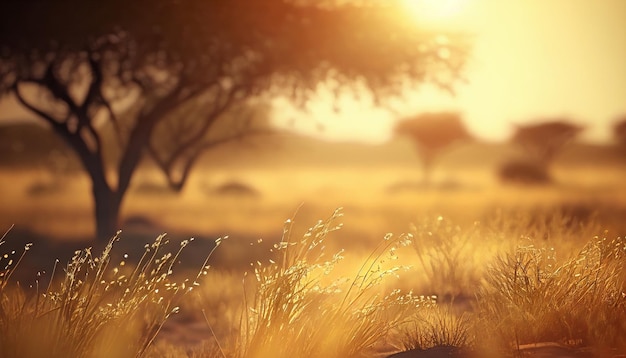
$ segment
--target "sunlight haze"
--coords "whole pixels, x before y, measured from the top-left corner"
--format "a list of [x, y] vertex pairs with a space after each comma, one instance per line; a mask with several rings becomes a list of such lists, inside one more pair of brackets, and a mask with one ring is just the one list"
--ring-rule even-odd
[[456, 19], [453, 18], [461, 15], [468, 0], [403, 0], [405, 5], [410, 12], [414, 13], [414, 15], [420, 22], [436, 24], [440, 22], [449, 22]]
[[626, 358], [626, 0], [0, 0], [0, 358], [46, 357], [291, 358], [483, 358], [524, 357], [561, 358]]
[[394, 107], [395, 113], [374, 107], [366, 95], [357, 101], [346, 95], [338, 101], [339, 107], [334, 111], [331, 96], [323, 93], [310, 104], [308, 114], [298, 111], [279, 100], [277, 107], [277, 122], [297, 131], [332, 140], [379, 142], [388, 140], [395, 119], [424, 111], [453, 109], [462, 112], [471, 131], [481, 138], [492, 140], [506, 140], [515, 124], [542, 117], [565, 116], [588, 127], [582, 138], [590, 141], [603, 142], [611, 139], [611, 126], [616, 117], [626, 113], [626, 1], [616, 0], [599, 1], [573, 0], [528, 0], [524, 1], [500, 0], [430, 1], [406, 0], [413, 10], [428, 10], [421, 16], [423, 23], [462, 30], [475, 35], [475, 45], [467, 75], [468, 84], [459, 86], [455, 97], [432, 88], [422, 87], [418, 92], [406, 94], [406, 101]]
[[[463, 31], [475, 37], [474, 47], [465, 77], [468, 83], [457, 85], [455, 97], [427, 85], [406, 93], [403, 100], [393, 102], [391, 108], [375, 107], [367, 93], [345, 94], [336, 99], [321, 84], [318, 96], [311, 101], [306, 111], [296, 109], [284, 99], [275, 99], [274, 122], [279, 126], [301, 133], [329, 140], [381, 143], [390, 139], [391, 128], [397, 119], [426, 111], [453, 110], [461, 112], [469, 129], [480, 138], [499, 141], [508, 139], [515, 124], [539, 118], [565, 116], [588, 127], [581, 138], [595, 142], [611, 141], [611, 126], [616, 117], [626, 114], [626, 1], [618, 0], [593, 1], [583, 0], [441, 0], [401, 0], [408, 10], [415, 14], [415, 21], [426, 26]], [[32, 118], [32, 114], [18, 107], [9, 97], [0, 101], [0, 121]]]

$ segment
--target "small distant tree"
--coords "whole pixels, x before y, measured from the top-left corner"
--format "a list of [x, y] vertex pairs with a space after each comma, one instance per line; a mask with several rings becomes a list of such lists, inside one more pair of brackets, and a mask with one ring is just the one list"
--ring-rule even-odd
[[440, 112], [438, 113], [425, 113], [399, 121], [395, 128], [396, 134], [410, 137], [416, 144], [422, 163], [424, 176], [423, 179], [425, 183], [429, 183], [433, 166], [438, 157], [446, 150], [456, 143], [472, 139], [471, 135], [466, 128], [459, 113], [451, 112]]
[[536, 163], [541, 167], [547, 169], [553, 162], [555, 158], [565, 145], [574, 139], [583, 131], [584, 127], [572, 123], [565, 119], [556, 119], [554, 120], [546, 120], [526, 125], [517, 125], [512, 141], [520, 146], [525, 151], [528, 160]]
[[513, 136], [511, 142], [518, 145], [523, 151], [526, 157], [522, 160], [514, 160], [504, 163], [499, 169], [499, 174], [502, 180], [522, 182], [528, 184], [532, 184], [547, 183], [551, 181], [549, 169], [558, 154], [568, 142], [573, 140], [583, 131], [584, 127], [571, 123], [565, 119], [555, 119], [553, 120], [543, 120], [532, 124], [522, 125], [517, 125]]
[[626, 149], [626, 115], [625, 115], [619, 119], [614, 123], [613, 128], [613, 134], [614, 138], [619, 146], [625, 149]]

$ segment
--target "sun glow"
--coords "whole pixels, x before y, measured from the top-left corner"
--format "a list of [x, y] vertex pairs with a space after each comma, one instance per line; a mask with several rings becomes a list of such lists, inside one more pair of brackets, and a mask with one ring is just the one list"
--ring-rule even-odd
[[404, 6], [420, 20], [424, 22], [436, 23], [448, 21], [457, 16], [461, 11], [463, 6], [464, 0], [403, 0]]

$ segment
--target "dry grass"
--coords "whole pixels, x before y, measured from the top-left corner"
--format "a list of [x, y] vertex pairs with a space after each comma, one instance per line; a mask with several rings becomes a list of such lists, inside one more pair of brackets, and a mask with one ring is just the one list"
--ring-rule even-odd
[[[462, 227], [441, 216], [432, 219], [427, 218], [411, 228], [412, 244], [417, 257], [417, 266], [425, 275], [425, 284], [423, 289], [442, 297], [454, 298], [461, 295], [471, 295], [474, 287], [480, 282], [481, 269], [480, 261], [488, 260], [490, 254], [488, 250], [494, 249], [495, 243], [485, 241], [490, 237], [482, 234], [479, 222], [474, 223], [469, 227]], [[475, 245], [482, 240], [482, 248]]]
[[456, 313], [448, 306], [439, 306], [432, 309], [423, 311], [413, 317], [400, 327], [398, 335], [399, 347], [403, 350], [423, 350], [439, 346], [450, 346], [462, 348], [470, 348], [474, 347], [476, 342], [472, 328], [473, 323], [471, 314], [467, 313]]
[[[624, 334], [624, 256], [617, 250], [625, 233], [623, 171], [611, 170], [581, 176], [579, 172], [555, 170], [556, 178], [566, 178], [563, 184], [542, 188], [492, 187], [477, 181], [460, 188], [430, 190], [414, 187], [390, 194], [387, 190], [394, 182], [419, 179], [417, 170], [385, 171], [369, 168], [356, 171], [308, 169], [293, 176], [291, 167], [278, 170], [255, 169], [197, 173], [182, 196], [130, 193], [124, 211], [125, 218], [139, 213], [169, 231], [200, 233], [210, 239], [228, 232], [239, 255], [221, 249], [217, 259], [233, 264], [226, 271], [212, 270], [199, 290], [181, 300], [182, 283], [158, 292], [139, 288], [140, 281], [117, 282], [120, 276], [131, 277], [136, 264], [114, 265], [86, 250], [74, 258], [48, 287], [48, 279], [39, 278], [40, 288], [16, 285], [14, 271], [22, 251], [1, 258], [0, 356], [35, 356], [45, 349], [46, 355], [190, 357], [339, 356], [370, 355], [379, 345], [397, 343], [399, 348], [423, 348], [439, 344], [469, 345], [477, 349], [493, 346], [494, 357], [510, 356], [518, 344], [547, 340], [569, 344], [592, 346], [601, 351], [626, 348], [620, 339]], [[52, 232], [60, 238], [71, 223], [79, 232], [88, 234], [92, 227], [88, 197], [65, 201], [67, 192], [25, 199], [26, 179], [0, 175], [5, 202], [16, 204], [0, 212], [3, 222], [32, 225], [36, 232]], [[176, 305], [204, 328], [199, 346], [184, 346], [166, 334], [149, 344], [158, 329]], [[235, 179], [253, 185], [262, 194], [255, 199], [201, 194], [202, 182], [215, 186]], [[264, 245], [248, 246], [259, 238], [278, 245], [272, 253], [261, 257], [242, 285], [241, 266]], [[345, 204], [345, 228], [336, 233], [338, 215], [321, 222], [308, 231], [304, 227], [340, 203]], [[280, 239], [280, 223], [302, 201], [306, 203]], [[68, 193], [88, 192], [88, 182], [80, 176], [68, 182]], [[184, 335], [192, 335], [186, 321], [176, 314], [167, 320], [180, 325]], [[389, 252], [413, 241], [398, 261]], [[386, 232], [408, 232], [412, 235], [389, 236], [381, 241]], [[447, 178], [447, 172], [436, 172], [435, 179]], [[96, 280], [96, 273], [103, 271], [104, 284]], [[157, 285], [175, 280], [169, 275]], [[74, 272], [74, 281], [69, 280], [66, 272]], [[438, 305], [433, 305], [432, 294], [437, 295]], [[411, 290], [426, 297], [407, 294]]]
[[[568, 212], [559, 207], [530, 210], [499, 210], [472, 224], [458, 225], [442, 217], [423, 220], [412, 229], [417, 266], [426, 275], [421, 286], [443, 298], [450, 298], [452, 306], [446, 306], [424, 312], [402, 328], [399, 338], [401, 349], [423, 349], [438, 345], [473, 346], [484, 356], [506, 357], [521, 345], [539, 342], [555, 342], [576, 347], [587, 347], [602, 356], [626, 350], [623, 338], [626, 334], [626, 252], [623, 237], [610, 237], [592, 212], [582, 215], [576, 210]], [[467, 308], [467, 296], [475, 298], [468, 311], [458, 311]], [[604, 236], [591, 235], [602, 231]]]
[[402, 270], [399, 266], [385, 267], [389, 260], [393, 261], [397, 247], [409, 245], [406, 236], [393, 237], [389, 235], [364, 261], [357, 273], [351, 279], [331, 276], [335, 267], [343, 257], [343, 251], [327, 257], [325, 245], [328, 235], [339, 228], [334, 221], [341, 215], [337, 210], [328, 220], [319, 222], [305, 233], [302, 239], [296, 240], [291, 237], [290, 221], [286, 226], [282, 240], [276, 247], [276, 258], [267, 265], [259, 264], [255, 269], [256, 286], [253, 301], [249, 303], [243, 317], [242, 336], [236, 357], [349, 357], [360, 356], [387, 337], [390, 331], [418, 310], [433, 305], [430, 298], [419, 297], [396, 290], [385, 292], [380, 291], [380, 282]]
[[564, 344], [595, 347], [600, 350], [618, 349], [623, 351], [626, 347], [622, 338], [626, 335], [626, 288], [625, 284], [626, 252], [623, 238], [608, 239], [603, 237], [595, 237], [571, 258], [559, 259], [554, 248], [530, 246], [521, 247], [501, 257], [491, 264], [483, 286], [479, 289], [477, 302], [483, 328], [486, 336], [496, 337], [497, 342], [507, 348], [535, 342], [559, 342]]
[[[53, 272], [62, 270], [55, 265], [47, 287], [39, 287], [39, 279], [33, 287], [26, 288], [10, 279], [18, 266], [21, 258], [14, 262], [8, 255], [2, 261], [4, 269], [0, 274], [0, 357], [139, 357], [144, 355], [168, 317], [179, 310], [178, 303], [183, 295], [197, 285], [200, 277], [205, 271], [205, 266], [192, 281], [186, 280], [178, 283], [172, 280], [173, 269], [179, 255], [188, 242], [184, 241], [174, 254], [162, 252], [167, 242], [164, 236], [159, 236], [151, 245], [146, 245], [144, 254], [133, 267], [122, 261], [115, 265], [111, 262], [111, 253], [114, 243], [119, 239], [116, 235], [106, 246], [100, 256], [92, 254], [91, 248], [77, 251], [63, 270], [62, 277], [58, 280]], [[24, 253], [30, 248], [27, 244]], [[0, 244], [4, 243], [4, 236]]]
[[[22, 287], [12, 276], [31, 247], [27, 244], [22, 252], [10, 252], [0, 258], [0, 355], [4, 357], [70, 356], [169, 357], [343, 357], [372, 356], [378, 350], [390, 350], [393, 344], [402, 349], [422, 349], [442, 345], [467, 347], [496, 356], [510, 355], [522, 344], [547, 341], [594, 348], [598, 353], [626, 349], [622, 337], [626, 336], [626, 246], [623, 237], [596, 236], [587, 242], [576, 233], [589, 233], [598, 226], [593, 217], [586, 225], [562, 213], [500, 212], [465, 226], [441, 217], [420, 222], [409, 235], [386, 235], [361, 261], [352, 275], [338, 269], [344, 261], [344, 250], [328, 253], [340, 227], [341, 210], [330, 217], [317, 223], [297, 239], [292, 219], [286, 222], [281, 240], [275, 244], [269, 260], [255, 263], [244, 285], [236, 273], [211, 273], [210, 284], [193, 295], [183, 295], [199, 284], [200, 274], [206, 274], [206, 261], [198, 277], [176, 283], [171, 274], [187, 241], [174, 253], [162, 253], [167, 240], [160, 235], [135, 262], [111, 263], [115, 237], [99, 256], [93, 255], [90, 248], [76, 252], [57, 279], [53, 273], [45, 288], [38, 284], [45, 278], [38, 278], [33, 287]], [[166, 321], [182, 305], [201, 312], [208, 330], [201, 345], [185, 347], [154, 340]], [[413, 286], [429, 291], [425, 297], [397, 289], [401, 282], [394, 279], [400, 275], [422, 277], [422, 285]], [[433, 291], [442, 296], [476, 297], [467, 312], [453, 300], [447, 305], [437, 304]], [[404, 260], [398, 260], [397, 251], [413, 247], [402, 255]], [[196, 303], [182, 302], [183, 297], [195, 297]]]

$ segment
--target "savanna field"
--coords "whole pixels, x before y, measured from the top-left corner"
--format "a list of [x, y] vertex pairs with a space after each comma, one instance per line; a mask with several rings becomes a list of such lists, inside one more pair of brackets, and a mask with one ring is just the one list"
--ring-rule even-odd
[[530, 358], [626, 358], [626, 66], [626, 2], [622, 0], [587, 1], [417, 0], [135, 0], [129, 1], [25, 0], [0, 2], [0, 358]]
[[1, 220], [4, 236], [1, 251], [0, 353], [4, 357], [74, 356], [221, 357], [380, 357], [401, 351], [454, 345], [471, 357], [541, 356], [531, 347], [568, 351], [570, 356], [613, 357], [626, 351], [625, 243], [626, 225], [626, 169], [608, 148], [573, 146], [564, 151], [552, 169], [553, 183], [531, 186], [499, 182], [495, 169], [513, 150], [501, 144], [475, 144], [444, 156], [437, 165], [430, 184], [422, 184], [419, 162], [410, 144], [400, 141], [376, 147], [345, 144], [321, 144], [311, 140], [286, 138], [275, 145], [209, 154], [180, 194], [170, 192], [148, 163], [138, 174], [123, 207], [121, 232], [112, 247], [88, 241], [93, 225], [88, 181], [80, 171], [57, 171], [45, 166], [4, 167], [0, 174]]

